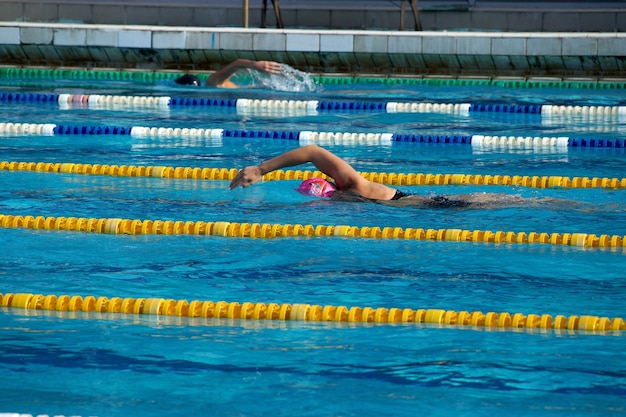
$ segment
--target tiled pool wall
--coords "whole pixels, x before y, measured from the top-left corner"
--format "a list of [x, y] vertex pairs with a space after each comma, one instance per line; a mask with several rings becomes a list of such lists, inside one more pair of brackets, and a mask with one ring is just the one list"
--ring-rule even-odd
[[238, 57], [276, 60], [309, 72], [408, 75], [611, 77], [626, 76], [626, 33], [469, 32], [326, 30], [215, 28], [77, 24], [61, 23], [0, 22], [0, 61], [2, 65], [29, 66], [198, 71], [213, 70]]

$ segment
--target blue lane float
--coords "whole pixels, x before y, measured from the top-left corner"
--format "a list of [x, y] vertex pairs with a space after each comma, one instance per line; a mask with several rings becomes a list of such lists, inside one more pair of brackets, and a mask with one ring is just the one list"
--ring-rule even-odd
[[443, 135], [425, 135], [403, 134], [394, 134], [393, 140], [397, 142], [423, 143], [444, 144], [471, 144], [472, 136], [465, 136], [455, 135], [451, 136]]
[[494, 104], [496, 105], [488, 104], [474, 104], [470, 106], [469, 112], [485, 112], [508, 113], [535, 114], [541, 114], [543, 105], [506, 105]]
[[626, 139], [575, 138], [563, 137], [526, 137], [475, 135], [437, 135], [397, 134], [385, 132], [369, 133], [334, 132], [245, 130], [235, 129], [176, 128], [129, 126], [99, 126], [11, 123], [0, 123], [0, 135], [13, 136], [96, 135], [124, 135], [139, 138], [208, 138], [212, 139], [233, 138], [292, 140], [302, 145], [309, 144], [331, 145], [354, 144], [372, 144], [389, 145], [395, 142], [429, 144], [450, 144], [469, 145], [476, 148], [487, 148], [512, 149], [573, 148], [584, 147], [626, 149]]
[[65, 125], [57, 125], [52, 132], [56, 135], [130, 135], [132, 127], [106, 126], [87, 126]]
[[256, 131], [234, 130], [223, 130], [223, 137], [228, 138], [228, 137], [237, 138], [258, 138], [271, 139], [294, 140], [299, 140], [300, 132], [296, 131]]
[[436, 113], [457, 114], [467, 116], [473, 113], [498, 113], [538, 115], [551, 117], [566, 116], [580, 116], [584, 118], [603, 119], [626, 118], [626, 106], [598, 106], [542, 105], [475, 104], [471, 103], [388, 102], [361, 102], [339, 101], [298, 100], [248, 99], [244, 98], [234, 99], [195, 98], [160, 96], [130, 96], [63, 94], [13, 93], [0, 92], [0, 102], [33, 103], [56, 103], [62, 107], [77, 105], [99, 108], [146, 107], [166, 108], [177, 107], [217, 107], [236, 108], [237, 110], [254, 109], [315, 112], [369, 112], [406, 113]]
[[0, 102], [37, 102], [58, 103], [59, 94], [48, 94], [26, 93], [4, 93], [0, 92]]

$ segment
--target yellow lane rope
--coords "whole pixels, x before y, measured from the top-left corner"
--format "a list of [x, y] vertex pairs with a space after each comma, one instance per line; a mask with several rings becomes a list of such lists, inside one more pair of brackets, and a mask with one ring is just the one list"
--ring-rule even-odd
[[[448, 174], [361, 172], [362, 176], [371, 181], [395, 186], [430, 185], [484, 185], [521, 186], [535, 188], [551, 188], [555, 187], [574, 188], [626, 188], [626, 178], [579, 177], [551, 176], [543, 176]], [[232, 180], [239, 170], [235, 168], [215, 168], [118, 165], [92, 164], [0, 161], [0, 170], [15, 171], [25, 171], [123, 177], [149, 177], [179, 179], [212, 180]], [[278, 170], [267, 174], [262, 178], [266, 181], [283, 180], [303, 180], [315, 177], [325, 177], [321, 172], [308, 170]]]
[[598, 332], [626, 330], [626, 322], [621, 318], [612, 318], [587, 315], [574, 315], [567, 317], [562, 315], [509, 313], [456, 311], [439, 309], [428, 309], [353, 307], [327, 305], [259, 303], [248, 302], [204, 301], [195, 300], [191, 301], [159, 298], [134, 298], [56, 295], [48, 295], [24, 293], [0, 293], [0, 303], [1, 307], [29, 310], [39, 310], [156, 315], [187, 317], [243, 319], [258, 320], [282, 320], [377, 323], [418, 323], [512, 329], [531, 329], [578, 330]]
[[598, 235], [587, 233], [560, 233], [516, 232], [451, 229], [430, 229], [416, 228], [352, 226], [346, 225], [279, 224], [189, 221], [124, 219], [120, 218], [97, 218], [51, 217], [24, 215], [10, 215], [0, 214], [0, 227], [110, 234], [143, 235], [149, 234], [170, 235], [208, 235], [226, 237], [251, 238], [308, 237], [336, 237], [353, 238], [392, 239], [490, 243], [529, 244], [534, 243], [586, 247], [618, 248], [626, 246], [626, 236], [612, 235]]

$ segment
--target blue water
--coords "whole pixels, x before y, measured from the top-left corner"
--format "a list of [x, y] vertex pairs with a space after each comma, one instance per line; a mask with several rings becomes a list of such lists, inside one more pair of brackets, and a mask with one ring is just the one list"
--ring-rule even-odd
[[45, 409], [52, 412], [111, 415], [133, 414], [146, 416], [203, 414], [232, 415], [328, 416], [345, 415], [469, 415], [622, 415], [621, 400], [625, 393], [621, 338], [590, 336], [491, 332], [409, 326], [356, 326], [314, 323], [283, 323], [218, 320], [210, 322], [183, 322], [142, 318], [72, 317], [44, 315], [26, 318], [10, 313], [2, 315], [6, 332], [18, 333], [19, 339], [3, 340], [2, 367], [10, 390], [4, 392], [2, 401], [22, 410]]
[[[623, 415], [626, 378], [623, 332], [507, 331], [420, 325], [384, 325], [191, 319], [72, 313], [34, 312], [0, 309], [0, 368], [3, 378], [0, 412], [111, 416], [216, 415], [354, 416], [375, 415], [490, 416]], [[545, 245], [521, 245], [330, 238], [241, 239], [200, 236], [118, 236], [0, 228], [4, 251], [0, 263], [0, 293], [13, 292], [225, 301], [414, 308], [625, 317], [624, 250]], [[626, 235], [626, 195], [622, 190], [465, 186], [402, 187], [404, 191], [428, 194], [493, 192], [559, 200], [544, 204], [491, 209], [425, 209], [315, 200], [295, 193], [296, 181], [266, 182], [244, 190], [228, 191], [226, 181], [166, 180], [0, 171], [0, 210], [1, 214], [375, 226], [611, 234]], [[242, 115], [231, 109], [129, 109], [123, 111], [0, 103], [3, 121], [65, 124], [409, 133], [595, 137], [624, 140], [626, 128], [624, 120], [590, 123], [582, 119], [545, 120], [535, 116], [346, 113], [290, 116]], [[610, 177], [625, 178], [624, 152], [616, 149], [582, 149], [531, 151], [490, 150], [478, 152], [465, 145], [427, 145], [399, 143], [391, 146], [337, 145], [328, 147], [364, 171]], [[102, 136], [0, 137], [0, 160], [241, 168], [299, 145], [293, 141], [263, 139], [185, 140]], [[611, 91], [478, 88], [358, 85], [325, 87], [316, 93], [271, 93], [276, 97], [356, 100], [481, 102], [625, 105], [622, 96]], [[268, 95], [260, 90], [230, 92], [114, 83], [76, 87], [67, 82], [53, 88], [45, 84], [36, 91], [247, 97]], [[35, 90], [31, 87], [2, 87], [18, 91]]]

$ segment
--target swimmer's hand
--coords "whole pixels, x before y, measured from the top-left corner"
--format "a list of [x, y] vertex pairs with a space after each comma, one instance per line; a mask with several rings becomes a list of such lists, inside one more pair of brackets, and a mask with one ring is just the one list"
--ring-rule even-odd
[[282, 64], [272, 61], [253, 61], [253, 68], [260, 71], [270, 74], [279, 74], [282, 69]]
[[263, 174], [262, 169], [258, 166], [249, 166], [239, 171], [239, 172], [231, 182], [228, 189], [232, 190], [238, 187], [244, 188], [254, 184], [262, 178]]

